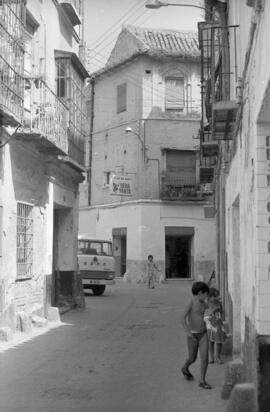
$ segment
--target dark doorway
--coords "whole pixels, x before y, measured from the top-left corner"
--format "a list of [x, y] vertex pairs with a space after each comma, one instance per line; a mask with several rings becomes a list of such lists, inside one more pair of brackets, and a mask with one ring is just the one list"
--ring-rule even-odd
[[115, 272], [116, 276], [124, 276], [124, 275], [126, 271], [126, 261], [127, 239], [127, 232], [126, 228], [114, 228], [112, 229], [113, 241], [113, 248], [115, 260]]
[[[166, 228], [165, 239], [165, 246], [166, 254], [165, 258], [166, 276], [167, 279], [175, 279], [179, 278], [183, 279], [192, 278], [192, 252], [193, 228], [176, 228]], [[182, 230], [184, 229], [190, 229], [188, 230]]]

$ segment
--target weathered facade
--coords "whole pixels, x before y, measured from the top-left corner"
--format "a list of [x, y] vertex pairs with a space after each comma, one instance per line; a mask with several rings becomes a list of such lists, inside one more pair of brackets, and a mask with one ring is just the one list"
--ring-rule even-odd
[[116, 272], [119, 277], [125, 274], [130, 281], [140, 281], [144, 279], [147, 256], [152, 253], [160, 268], [162, 278], [173, 279], [208, 279], [215, 266], [215, 227], [210, 184], [199, 185], [199, 170], [198, 135], [200, 115], [199, 60], [197, 33], [144, 29], [127, 26], [123, 28], [105, 68], [92, 76], [92, 120], [91, 149], [89, 153], [88, 183], [81, 192], [80, 221], [80, 232], [89, 232], [96, 236], [113, 239], [116, 259]]
[[202, 54], [202, 76], [205, 115], [202, 120], [201, 135], [201, 150], [204, 156], [217, 158], [214, 172], [215, 192], [215, 200], [217, 212], [217, 234], [218, 256], [217, 275], [218, 285], [222, 291], [227, 316], [233, 337], [232, 350], [235, 357], [243, 360], [242, 382], [253, 382], [256, 401], [255, 410], [268, 411], [270, 402], [269, 393], [270, 372], [269, 361], [270, 315], [270, 290], [269, 269], [270, 265], [269, 232], [270, 189], [269, 172], [269, 92], [270, 66], [267, 60], [269, 49], [269, 32], [270, 5], [268, 1], [243, 1], [233, 2], [206, 1], [205, 5], [209, 7], [208, 22], [200, 24], [200, 46]]
[[63, 2], [50, 0], [45, 2], [3, 0], [0, 5], [0, 34], [1, 38], [0, 61], [1, 85], [0, 102], [1, 152], [0, 163], [0, 237], [1, 251], [0, 262], [0, 326], [6, 326], [14, 330], [18, 325], [18, 315], [24, 313], [23, 317], [36, 313], [46, 316], [48, 307], [59, 302], [59, 293], [72, 296], [77, 267], [78, 197], [79, 183], [83, 181], [84, 163], [84, 148], [87, 133], [85, 115], [84, 80], [88, 75], [80, 58], [82, 49], [81, 26], [82, 1]]

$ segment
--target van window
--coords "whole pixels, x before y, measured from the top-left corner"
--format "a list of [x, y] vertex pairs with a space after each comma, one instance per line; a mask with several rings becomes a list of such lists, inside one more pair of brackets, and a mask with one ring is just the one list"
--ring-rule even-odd
[[79, 255], [83, 254], [90, 255], [103, 255], [112, 256], [112, 244], [109, 242], [96, 241], [86, 240], [79, 240], [78, 243], [78, 253]]

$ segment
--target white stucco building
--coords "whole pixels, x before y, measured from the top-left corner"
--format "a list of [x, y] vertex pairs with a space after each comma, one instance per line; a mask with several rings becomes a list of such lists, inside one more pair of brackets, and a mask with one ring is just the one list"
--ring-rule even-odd
[[0, 98], [1, 139], [0, 158], [0, 242], [1, 246], [0, 261], [0, 326], [6, 326], [14, 329], [19, 326], [18, 314], [24, 313], [25, 317], [34, 312], [45, 316], [49, 306], [58, 303], [59, 293], [72, 296], [77, 267], [78, 197], [79, 183], [83, 181], [84, 163], [84, 147], [86, 138], [85, 117], [84, 80], [88, 74], [79, 57], [80, 49], [83, 45], [81, 35], [81, 18], [83, 2], [79, 0], [66, 2], [49, 0], [45, 2], [30, 0], [26, 2], [19, 0], [15, 2], [1, 2], [0, 7], [1, 42], [0, 57], [0, 69], [2, 75]]
[[269, 228], [270, 196], [270, 180], [269, 176], [270, 144], [269, 102], [270, 66], [268, 60], [270, 31], [269, 27], [270, 5], [268, 1], [251, 0], [227, 1], [208, 1], [204, 3], [212, 13], [208, 15], [207, 23], [201, 25], [200, 42], [203, 57], [209, 56], [210, 49], [212, 54], [207, 68], [206, 59], [202, 59], [203, 84], [210, 86], [204, 92], [206, 115], [202, 137], [202, 149], [208, 157], [216, 152], [217, 162], [215, 173], [215, 203], [217, 210], [217, 242], [218, 246], [217, 279], [224, 301], [226, 316], [229, 321], [233, 339], [232, 346], [233, 357], [243, 362], [241, 382], [251, 382], [254, 386], [255, 406], [249, 410], [264, 411], [269, 409], [270, 400], [269, 391], [270, 376], [269, 357], [270, 315], [270, 280], [269, 276], [270, 260], [270, 232]]
[[215, 224], [210, 185], [200, 185], [199, 178], [200, 163], [198, 134], [200, 117], [199, 56], [197, 33], [146, 29], [127, 26], [122, 29], [105, 68], [91, 76], [92, 98], [91, 147], [89, 151], [88, 184], [81, 185], [79, 231], [113, 240], [116, 259], [116, 274], [132, 281], [141, 281], [145, 275], [147, 256], [152, 253], [164, 279], [203, 279], [208, 280], [215, 265], [216, 240], [215, 235]]

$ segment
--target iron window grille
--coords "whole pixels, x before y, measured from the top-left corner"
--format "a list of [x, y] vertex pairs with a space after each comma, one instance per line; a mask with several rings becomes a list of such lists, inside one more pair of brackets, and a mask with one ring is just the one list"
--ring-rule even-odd
[[29, 278], [32, 278], [33, 274], [33, 206], [25, 203], [18, 202], [17, 205], [17, 280], [21, 280]]

